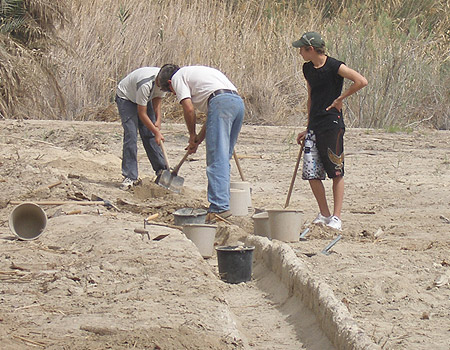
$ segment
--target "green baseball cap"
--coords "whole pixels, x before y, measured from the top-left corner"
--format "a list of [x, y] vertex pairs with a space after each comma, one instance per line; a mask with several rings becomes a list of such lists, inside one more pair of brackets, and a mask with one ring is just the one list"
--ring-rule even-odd
[[305, 46], [312, 46], [318, 48], [324, 47], [325, 43], [320, 34], [316, 32], [305, 32], [299, 40], [293, 42], [292, 45], [297, 48], [299, 48]]

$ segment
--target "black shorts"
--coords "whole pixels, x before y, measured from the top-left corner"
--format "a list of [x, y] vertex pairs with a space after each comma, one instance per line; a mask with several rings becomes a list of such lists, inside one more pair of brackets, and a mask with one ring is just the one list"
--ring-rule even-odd
[[318, 179], [325, 180], [325, 171], [329, 178], [332, 178], [344, 175], [344, 158], [343, 137], [345, 132], [345, 128], [335, 128], [317, 132], [308, 129], [305, 141], [303, 171], [302, 178], [307, 180]]

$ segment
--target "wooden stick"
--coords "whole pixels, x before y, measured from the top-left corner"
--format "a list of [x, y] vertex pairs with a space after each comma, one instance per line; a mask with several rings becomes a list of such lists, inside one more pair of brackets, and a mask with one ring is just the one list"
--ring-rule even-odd
[[[63, 205], [68, 204], [87, 205], [104, 205], [104, 201], [30, 201], [33, 203], [39, 205]], [[25, 201], [10, 201], [9, 203], [13, 205], [17, 205], [27, 202]]]
[[351, 210], [350, 212], [354, 214], [377, 214], [373, 211], [361, 211]]
[[237, 167], [242, 181], [245, 181], [244, 175], [241, 168], [240, 163], [236, 154], [235, 150], [233, 150], [233, 156]]
[[66, 215], [72, 215], [81, 214], [81, 210], [72, 210], [74, 211], [67, 212]]
[[55, 145], [51, 143], [45, 141], [33, 139], [28, 138], [24, 138], [15, 136], [7, 135], [0, 135], [0, 137], [4, 137], [13, 138], [25, 141], [32, 142], [36, 142], [45, 144], [59, 149], [63, 149], [64, 148]]
[[63, 183], [61, 182], [63, 181], [60, 181], [53, 184], [49, 185], [48, 184], [48, 189], [52, 189], [52, 188], [57, 186]]
[[180, 226], [164, 223], [153, 222], [149, 222], [148, 225], [152, 225], [161, 226], [167, 227], [175, 229], [182, 230], [182, 227]]
[[228, 224], [232, 225], [232, 223], [226, 219], [217, 214], [215, 214], [215, 218]]
[[159, 217], [159, 213], [155, 213], [157, 214], [153, 214], [149, 216], [144, 220], [149, 221], [150, 221], [155, 219]]
[[42, 347], [46, 347], [46, 344], [42, 342], [38, 342], [34, 341], [31, 340], [17, 335], [13, 335], [13, 337], [21, 340], [28, 343]]
[[301, 145], [299, 153], [297, 157], [297, 159], [295, 167], [294, 172], [290, 185], [284, 208], [287, 208], [289, 204], [290, 200], [297, 173], [303, 150], [304, 149], [305, 139], [303, 139]]
[[261, 155], [239, 155], [238, 158], [243, 159], [261, 159], [264, 157]]

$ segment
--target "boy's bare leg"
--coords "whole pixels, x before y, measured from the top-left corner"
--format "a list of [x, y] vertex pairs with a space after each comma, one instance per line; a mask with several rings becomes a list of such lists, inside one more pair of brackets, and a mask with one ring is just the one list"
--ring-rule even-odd
[[325, 191], [325, 189], [321, 180], [309, 180], [309, 182], [310, 186], [318, 204], [319, 208], [321, 214], [327, 217], [331, 216], [330, 215], [330, 212], [328, 206]]
[[338, 217], [339, 219], [341, 216], [341, 212], [343, 204], [344, 190], [344, 178], [343, 176], [340, 176], [333, 178], [333, 192], [334, 206], [334, 210], [333, 215]]

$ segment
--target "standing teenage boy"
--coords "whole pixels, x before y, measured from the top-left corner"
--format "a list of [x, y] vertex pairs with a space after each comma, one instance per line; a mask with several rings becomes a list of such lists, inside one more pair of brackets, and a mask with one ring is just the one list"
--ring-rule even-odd
[[166, 164], [160, 147], [160, 143], [164, 138], [160, 131], [161, 125], [161, 106], [162, 98], [166, 95], [154, 83], [156, 77], [159, 72], [160, 68], [156, 67], [143, 67], [133, 71], [120, 81], [118, 85], [115, 100], [117, 104], [124, 132], [123, 139], [122, 172], [124, 179], [120, 188], [128, 189], [137, 183], [138, 179], [137, 142], [137, 133], [139, 132], [145, 151], [154, 171], [158, 175], [162, 170], [166, 169]]
[[[218, 215], [224, 218], [231, 216], [230, 205], [230, 160], [243, 122], [244, 112], [244, 104], [242, 99], [238, 94], [236, 88], [224, 74], [216, 69], [204, 66], [188, 66], [180, 68], [170, 63], [162, 67], [157, 79], [157, 83], [163, 91], [172, 91], [183, 108], [184, 117], [189, 134], [189, 143], [187, 148], [190, 153], [195, 153], [200, 143], [206, 138], [206, 157], [207, 167], [209, 212], [206, 219], [207, 222], [215, 221], [215, 216]], [[196, 132], [196, 110], [207, 114], [207, 119], [199, 133]]]
[[[306, 130], [298, 134], [297, 143], [304, 141], [304, 157], [302, 179], [309, 180], [310, 186], [318, 204], [320, 211], [313, 223], [326, 225], [337, 230], [341, 230], [342, 224], [340, 219], [344, 192], [344, 158], [343, 137], [345, 130], [342, 112], [343, 99], [353, 94], [368, 84], [367, 80], [360, 74], [354, 70], [346, 66], [344, 62], [335, 59], [325, 54], [325, 43], [320, 34], [313, 32], [307, 32], [298, 40], [293, 42], [293, 46], [300, 49], [300, 54], [306, 62], [303, 66], [303, 73], [307, 82], [308, 96], [307, 104], [308, 114], [308, 122]], [[328, 207], [325, 191], [322, 181], [326, 175], [333, 180], [333, 195], [334, 205], [332, 216]], [[350, 79], [353, 83], [342, 93], [344, 78]]]

